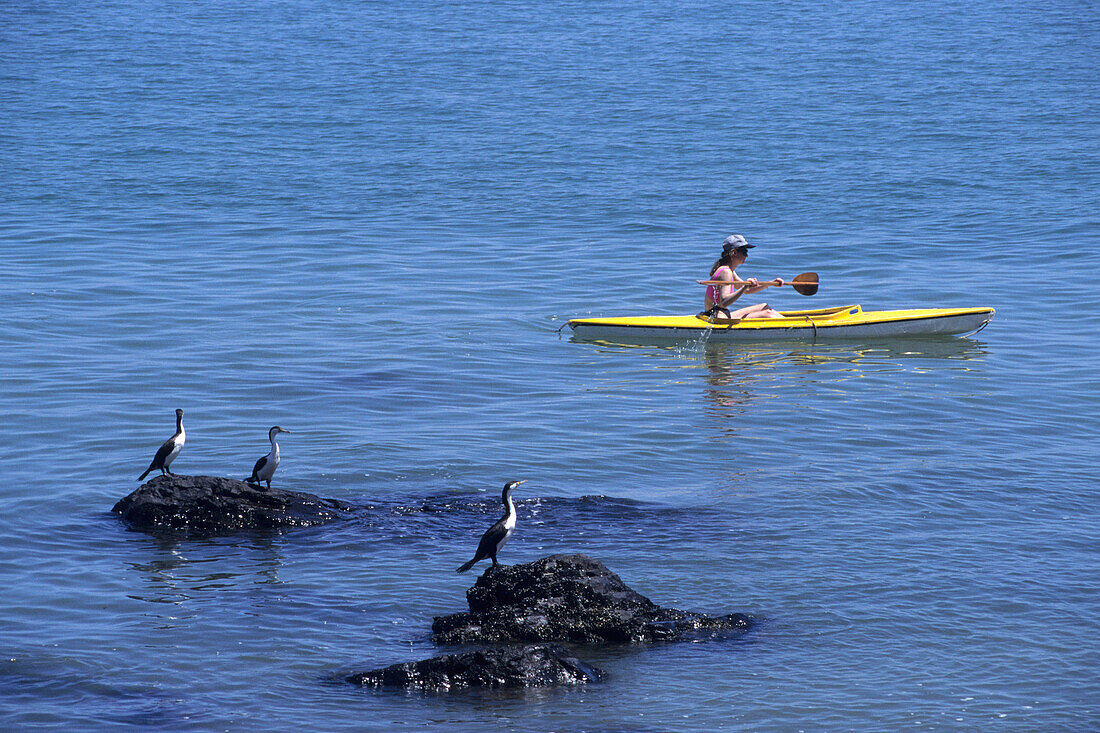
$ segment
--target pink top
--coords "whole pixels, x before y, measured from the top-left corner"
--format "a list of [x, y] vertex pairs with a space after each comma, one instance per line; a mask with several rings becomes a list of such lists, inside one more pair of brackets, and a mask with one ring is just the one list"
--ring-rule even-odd
[[[722, 286], [708, 285], [705, 294], [705, 307], [709, 307], [713, 305], [720, 305], [722, 298], [720, 291], [724, 288], [728, 288], [731, 286]], [[723, 279], [719, 277], [725, 271], [732, 278], [734, 273], [728, 266], [722, 265], [708, 278], [712, 280]], [[729, 295], [728, 289], [725, 298]]]

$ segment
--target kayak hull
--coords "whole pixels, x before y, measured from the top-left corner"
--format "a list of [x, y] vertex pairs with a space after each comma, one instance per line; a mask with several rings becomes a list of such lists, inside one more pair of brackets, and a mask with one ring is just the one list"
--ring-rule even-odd
[[994, 308], [936, 308], [887, 311], [863, 311], [859, 304], [844, 307], [799, 311], [784, 311], [784, 319], [753, 319], [712, 323], [698, 316], [657, 316], [573, 319], [568, 322], [575, 336], [581, 340], [631, 344], [705, 339], [713, 342], [854, 340], [959, 335], [978, 331], [992, 319], [995, 313]]

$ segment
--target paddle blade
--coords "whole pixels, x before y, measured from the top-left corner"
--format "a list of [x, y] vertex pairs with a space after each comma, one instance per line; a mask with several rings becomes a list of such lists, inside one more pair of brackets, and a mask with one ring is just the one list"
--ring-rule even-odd
[[792, 287], [799, 293], [806, 296], [811, 296], [817, 293], [819, 285], [818, 274], [813, 272], [808, 272], [797, 275], [791, 283]]

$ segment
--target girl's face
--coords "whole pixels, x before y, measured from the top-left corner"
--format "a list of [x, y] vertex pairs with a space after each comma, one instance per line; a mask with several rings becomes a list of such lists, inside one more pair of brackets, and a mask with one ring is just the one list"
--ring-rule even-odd
[[747, 251], [741, 250], [734, 250], [730, 256], [730, 260], [734, 267], [744, 263], [747, 259]]

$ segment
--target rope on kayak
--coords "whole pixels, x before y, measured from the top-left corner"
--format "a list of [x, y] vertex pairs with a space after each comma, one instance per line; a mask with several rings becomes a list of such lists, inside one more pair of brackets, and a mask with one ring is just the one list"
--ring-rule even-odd
[[817, 339], [817, 329], [816, 324], [812, 317], [806, 315], [806, 318], [810, 323], [813, 328], [813, 343], [816, 343]]
[[990, 323], [992, 319], [990, 318], [985, 321], [975, 330], [970, 333], [963, 335], [967, 337], [975, 335], [981, 331]]
[[560, 337], [562, 331], [565, 327], [569, 325], [569, 321], [566, 321], [557, 329], [557, 333]]

